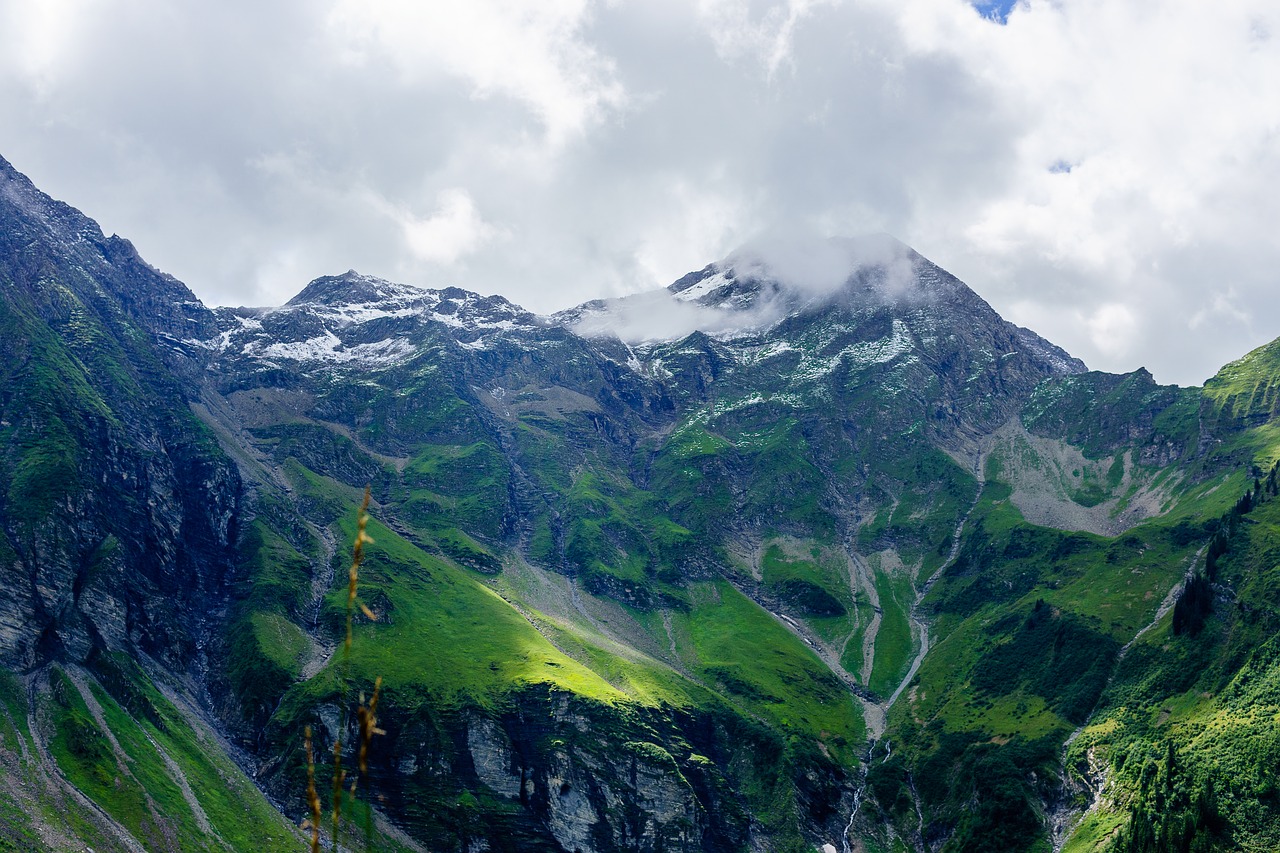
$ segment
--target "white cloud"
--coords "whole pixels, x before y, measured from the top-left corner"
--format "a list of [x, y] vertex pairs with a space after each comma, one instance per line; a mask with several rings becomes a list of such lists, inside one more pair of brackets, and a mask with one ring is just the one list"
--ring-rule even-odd
[[439, 193], [437, 212], [426, 218], [418, 218], [407, 212], [399, 212], [397, 216], [410, 251], [418, 258], [433, 263], [448, 265], [478, 250], [498, 236], [499, 231], [481, 218], [470, 195], [463, 189], [452, 188]]
[[[1272, 1], [1026, 0], [1000, 26], [961, 0], [652, 0], [638, 4], [587, 0], [432, 2], [342, 0], [173, 4], [157, 0], [0, 0], [0, 152], [47, 190], [135, 241], [143, 255], [215, 302], [283, 302], [313, 276], [354, 268], [388, 278], [498, 292], [541, 312], [660, 285], [720, 257], [751, 234], [793, 227], [833, 235], [887, 231], [966, 280], [996, 307], [1102, 369], [1128, 370], [1145, 363], [1161, 381], [1199, 382], [1223, 362], [1278, 334], [1275, 270], [1280, 269], [1280, 97], [1280, 8]], [[1171, 331], [1195, 328], [1195, 348]]]
[[1131, 351], [1138, 322], [1133, 312], [1125, 305], [1118, 303], [1107, 303], [1087, 315], [1086, 321], [1092, 341], [1099, 351], [1111, 356], [1125, 356]]
[[40, 3], [10, 3], [0, 7], [0, 55], [6, 57], [13, 70], [30, 84], [37, 93], [44, 95], [56, 83], [59, 72], [83, 31], [81, 25], [94, 0], [48, 0]]
[[409, 83], [431, 82], [442, 74], [462, 79], [476, 99], [503, 96], [517, 100], [538, 115], [553, 146], [583, 132], [625, 101], [623, 88], [616, 80], [612, 63], [580, 36], [590, 11], [585, 0], [542, 0], [532, 3], [519, 0], [468, 0], [462, 3], [413, 0], [336, 0], [328, 18], [329, 31], [346, 61], [362, 67], [386, 61]]
[[755, 206], [746, 193], [717, 185], [713, 179], [695, 185], [677, 175], [665, 189], [668, 216], [649, 223], [636, 235], [637, 243], [633, 253], [636, 275], [630, 287], [664, 287], [686, 273], [723, 256], [741, 244], [759, 226], [753, 219]]
[[1216, 292], [1192, 315], [1187, 324], [1188, 329], [1197, 331], [1211, 322], [1224, 322], [1234, 325], [1247, 325], [1251, 322], [1249, 315], [1238, 306], [1234, 288], [1229, 288], [1224, 292]]
[[736, 60], [745, 56], [760, 61], [770, 79], [786, 64], [791, 63], [795, 29], [802, 19], [820, 6], [835, 4], [841, 0], [790, 0], [765, 5], [764, 11], [757, 16], [750, 0], [697, 0], [698, 13], [720, 56], [729, 60]]
[[[1017, 105], [1020, 115], [1008, 186], [975, 207], [961, 240], [946, 237], [975, 286], [993, 272], [997, 298], [1036, 286], [1042, 297], [1064, 307], [1103, 302], [1120, 291], [1132, 292], [1150, 309], [1131, 315], [1130, 335], [1145, 342], [1159, 379], [1195, 382], [1214, 369], [1203, 353], [1180, 346], [1159, 330], [1182, 326], [1218, 278], [1256, 278], [1271, 254], [1270, 224], [1280, 218], [1280, 150], [1275, 143], [1280, 125], [1280, 101], [1273, 96], [1280, 79], [1280, 49], [1269, 35], [1278, 20], [1274, 4], [1255, 2], [1208, 4], [1178, 0], [1166, 3], [1037, 0], [1014, 8], [1006, 28], [976, 20], [955, 5], [920, 0], [909, 4], [905, 16], [914, 50], [957, 56], [1001, 102]], [[1119, 315], [1109, 308], [1090, 315], [1085, 341], [1061, 312], [1037, 328], [1103, 368], [1124, 369], [1137, 348], [1118, 348], [1110, 331]], [[1240, 286], [1237, 321], [1274, 303], [1273, 287]], [[949, 218], [931, 222], [927, 209], [916, 215], [920, 231], [939, 235], [955, 225]], [[1201, 256], [1215, 255], [1215, 264], [1185, 264], [1186, 255]], [[1232, 357], [1223, 337], [1209, 358]], [[1267, 337], [1280, 334], [1278, 326], [1262, 330]], [[929, 14], [945, 6], [950, 14]]]

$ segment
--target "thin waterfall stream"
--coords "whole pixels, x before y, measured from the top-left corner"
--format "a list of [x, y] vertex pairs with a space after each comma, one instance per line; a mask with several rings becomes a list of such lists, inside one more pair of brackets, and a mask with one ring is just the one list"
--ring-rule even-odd
[[[887, 700], [860, 699], [864, 709], [864, 717], [870, 717], [868, 727], [871, 732], [865, 764], [869, 768], [878, 736], [883, 734], [888, 712], [915, 677], [930, 647], [929, 623], [918, 613], [921, 603], [939, 577], [954, 564], [960, 554], [963, 530], [980, 501], [986, 483], [982, 473], [985, 455], [980, 452], [974, 460], [973, 471], [978, 487], [972, 502], [952, 532], [950, 552], [947, 557], [932, 573], [918, 590], [910, 612], [910, 622], [918, 631], [919, 647], [910, 667]], [[854, 793], [852, 810], [841, 838], [841, 853], [852, 853], [849, 837], [865, 795], [866, 777], [865, 772]], [[886, 752], [883, 761], [887, 761], [891, 753], [890, 742], [885, 740]]]

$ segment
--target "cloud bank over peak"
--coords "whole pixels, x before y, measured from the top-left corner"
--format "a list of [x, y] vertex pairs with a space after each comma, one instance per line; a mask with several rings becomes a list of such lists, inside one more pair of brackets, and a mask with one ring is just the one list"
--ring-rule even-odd
[[771, 230], [757, 235], [727, 256], [718, 266], [731, 270], [740, 278], [757, 278], [775, 281], [789, 289], [817, 297], [830, 295], [860, 272], [870, 269], [877, 270], [877, 288], [890, 299], [907, 298], [917, 287], [916, 269], [919, 258], [909, 247], [888, 234], [876, 234], [851, 237], [825, 237], [814, 231], [804, 231], [791, 227]]
[[788, 316], [843, 298], [860, 305], [931, 301], [938, 295], [920, 280], [919, 271], [923, 258], [889, 235], [871, 235], [849, 238], [826, 238], [814, 233], [787, 229], [760, 233], [718, 262], [683, 277], [669, 287], [611, 300], [595, 300], [556, 315], [555, 320], [588, 337], [613, 336], [630, 343], [678, 340], [697, 330], [713, 336], [731, 337], [762, 332]]

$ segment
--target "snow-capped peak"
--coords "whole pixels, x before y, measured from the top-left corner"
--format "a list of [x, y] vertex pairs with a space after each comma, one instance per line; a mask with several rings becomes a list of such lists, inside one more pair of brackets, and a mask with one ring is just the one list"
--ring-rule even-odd
[[415, 357], [422, 348], [449, 339], [467, 349], [483, 348], [493, 336], [516, 331], [533, 331], [546, 327], [544, 320], [499, 296], [485, 297], [459, 288], [427, 289], [348, 271], [343, 275], [317, 278], [281, 307], [262, 309], [220, 309], [221, 335], [201, 345], [232, 357], [243, 356], [269, 364], [284, 361], [324, 364], [353, 364], [367, 368], [389, 366]]
[[350, 270], [342, 275], [321, 277], [314, 280], [287, 302], [284, 306], [317, 305], [340, 306], [360, 304], [381, 303], [391, 301], [410, 301], [423, 298], [432, 291], [411, 285], [398, 283]]

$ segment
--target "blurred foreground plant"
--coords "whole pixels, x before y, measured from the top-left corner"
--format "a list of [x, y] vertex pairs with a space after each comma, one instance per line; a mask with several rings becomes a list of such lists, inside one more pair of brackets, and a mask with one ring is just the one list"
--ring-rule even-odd
[[[364, 546], [374, 542], [367, 532], [371, 491], [366, 487], [357, 518], [357, 531], [354, 539], [346, 605], [346, 631], [343, 649], [342, 674], [343, 694], [349, 683], [354, 614], [357, 607], [369, 620], [376, 620], [376, 614], [357, 599], [359, 571], [364, 559]], [[365, 695], [361, 693], [356, 713], [358, 729], [357, 773], [344, 793], [354, 802], [360, 778], [368, 775], [368, 754], [372, 737], [386, 733], [377, 726], [377, 708], [382, 682], [381, 675], [375, 681], [373, 692], [367, 703]], [[319, 853], [322, 810], [317, 788], [311, 726], [306, 726], [304, 733], [304, 744], [307, 760], [307, 801], [310, 811], [311, 853]], [[340, 844], [340, 829], [346, 772], [342, 766], [342, 734], [346, 728], [345, 712], [333, 746], [334, 764], [332, 782], [332, 849], [338, 851]], [[366, 833], [371, 835], [372, 827], [366, 826]]]

